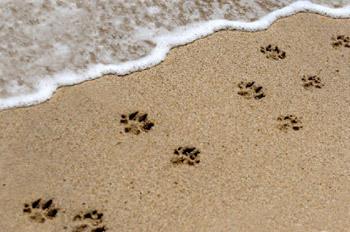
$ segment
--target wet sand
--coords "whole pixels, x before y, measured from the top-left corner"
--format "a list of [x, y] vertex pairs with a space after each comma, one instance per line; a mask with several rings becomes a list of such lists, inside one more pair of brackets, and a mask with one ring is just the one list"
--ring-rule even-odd
[[339, 35], [350, 36], [350, 20], [334, 19], [312, 14], [299, 14], [278, 21], [266, 31], [252, 33], [233, 31], [223, 31], [185, 46], [173, 49], [164, 62], [153, 68], [122, 77], [108, 76], [75, 86], [62, 88], [48, 101], [39, 105], [0, 112], [0, 231], [20, 232], [65, 231], [83, 232], [121, 231], [347, 231], [350, 226], [350, 50], [344, 37], [332, 40]]

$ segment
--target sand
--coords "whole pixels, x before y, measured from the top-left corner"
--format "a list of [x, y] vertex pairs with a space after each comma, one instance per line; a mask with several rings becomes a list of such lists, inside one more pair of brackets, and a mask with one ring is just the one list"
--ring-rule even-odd
[[[0, 112], [0, 230], [13, 232], [72, 231], [298, 231], [349, 231], [350, 225], [350, 65], [350, 49], [344, 46], [332, 47], [332, 36], [350, 35], [350, 20], [334, 19], [312, 14], [299, 14], [278, 21], [266, 31], [253, 33], [234, 31], [223, 31], [185, 46], [173, 49], [164, 62], [153, 68], [122, 77], [108, 76], [71, 87], [60, 88], [49, 101], [32, 107], [13, 109]], [[135, 111], [148, 114], [147, 120], [139, 123], [129, 119], [126, 124], [120, 122], [122, 113], [127, 115]], [[183, 146], [195, 147], [201, 153], [192, 161], [187, 154], [174, 155], [174, 150]], [[279, 54], [270, 54], [268, 44], [278, 45]], [[146, 129], [141, 127], [152, 122], [154, 126]], [[44, 205], [51, 198], [53, 203]]]

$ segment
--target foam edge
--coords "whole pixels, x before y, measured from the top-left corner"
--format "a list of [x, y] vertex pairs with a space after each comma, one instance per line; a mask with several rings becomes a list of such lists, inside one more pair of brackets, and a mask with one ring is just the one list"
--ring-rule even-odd
[[205, 22], [192, 24], [179, 28], [169, 34], [153, 38], [156, 46], [149, 55], [136, 60], [126, 62], [116, 65], [107, 65], [99, 64], [88, 67], [87, 70], [76, 73], [69, 71], [63, 71], [52, 76], [44, 78], [38, 82], [36, 86], [37, 92], [30, 94], [17, 96], [5, 99], [0, 99], [0, 110], [8, 109], [16, 107], [23, 107], [38, 104], [50, 99], [55, 92], [59, 87], [79, 84], [85, 81], [96, 79], [107, 74], [112, 74], [120, 76], [125, 75], [154, 66], [162, 62], [172, 48], [189, 43], [224, 29], [230, 30], [259, 31], [267, 29], [273, 23], [280, 18], [286, 17], [297, 13], [304, 12], [314, 13], [334, 18], [350, 18], [350, 6], [339, 8], [332, 8], [316, 4], [306, 1], [297, 1], [283, 8], [274, 11], [254, 22], [248, 22], [224, 20], [213, 20]]

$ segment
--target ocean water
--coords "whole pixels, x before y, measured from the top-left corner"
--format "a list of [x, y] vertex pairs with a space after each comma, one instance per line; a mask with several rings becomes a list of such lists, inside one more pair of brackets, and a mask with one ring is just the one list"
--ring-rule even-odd
[[328, 1], [324, 0], [304, 1], [282, 0], [176, 0], [6, 0], [0, 0], [0, 109], [36, 104], [49, 99], [57, 88], [64, 85], [70, 85], [79, 83], [85, 80], [97, 78], [105, 74], [111, 73], [122, 75], [152, 66], [161, 62], [172, 47], [187, 43], [222, 29], [235, 29], [252, 31], [265, 29], [278, 18], [287, 16], [302, 11], [319, 13], [333, 17], [345, 18], [350, 17], [350, 0], [340, 0]]

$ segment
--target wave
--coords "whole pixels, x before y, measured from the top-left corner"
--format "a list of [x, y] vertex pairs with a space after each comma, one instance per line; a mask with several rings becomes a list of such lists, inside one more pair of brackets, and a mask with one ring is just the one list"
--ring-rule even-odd
[[[40, 19], [22, 27], [31, 37], [24, 40], [14, 32], [10, 41], [0, 47], [1, 54], [0, 59], [0, 109], [5, 109], [36, 104], [46, 101], [53, 95], [56, 89], [62, 86], [72, 85], [98, 78], [106, 74], [124, 75], [156, 65], [163, 61], [171, 48], [189, 43], [218, 31], [226, 29], [233, 30], [254, 31], [265, 30], [279, 18], [286, 17], [301, 12], [315, 13], [335, 18], [350, 18], [350, 5], [345, 6], [346, 0], [330, 6], [322, 5], [306, 1], [300, 1], [289, 3], [292, 1], [266, 1], [270, 4], [257, 5], [243, 12], [225, 16], [225, 12], [232, 12], [231, 8], [215, 6], [218, 10], [212, 10], [208, 13], [202, 9], [210, 9], [206, 6], [201, 8], [197, 6], [192, 9], [201, 9], [205, 13], [195, 13], [193, 10], [176, 19], [182, 21], [175, 23], [174, 18], [162, 25], [157, 25], [158, 20], [151, 20], [152, 27], [138, 27], [134, 29], [126, 28], [132, 36], [137, 34], [137, 42], [131, 39], [123, 40], [122, 35], [115, 32], [115, 28], [123, 27], [119, 19], [103, 21], [102, 27], [98, 28], [99, 33], [105, 33], [105, 35], [95, 34], [94, 38], [104, 38], [105, 41], [99, 41], [90, 46], [89, 41], [89, 34], [82, 34], [83, 25], [79, 25], [82, 15], [77, 21], [75, 15], [79, 15], [78, 11], [85, 12], [68, 4], [63, 7], [73, 9], [67, 12], [60, 10], [58, 5], [45, 6], [45, 10], [56, 16], [52, 20], [54, 24], [47, 23], [40, 26]], [[146, 19], [151, 15], [160, 14], [164, 8], [160, 7], [148, 6], [146, 10], [141, 5], [137, 5], [135, 9], [141, 8], [140, 12], [133, 10], [134, 15], [140, 15], [143, 11], [147, 12]], [[70, 30], [50, 32], [58, 28], [56, 24], [73, 24]], [[102, 9], [94, 7], [85, 11], [95, 15], [95, 11], [107, 11], [102, 3]], [[4, 36], [4, 31], [12, 29], [1, 27], [0, 38]], [[38, 1], [31, 1], [33, 10], [37, 8]], [[10, 4], [10, 1], [1, 1], [0, 9], [6, 4]], [[94, 29], [85, 33], [96, 33], [96, 24]], [[0, 15], [0, 19], [13, 16], [9, 15]], [[67, 16], [59, 22], [60, 14]], [[34, 24], [37, 31], [29, 30]], [[241, 4], [236, 9], [246, 9]], [[19, 9], [10, 9], [16, 14]], [[288, 5], [281, 8], [281, 2]], [[83, 44], [82, 46], [71, 47], [72, 45]], [[51, 39], [55, 39], [52, 44], [48, 43]], [[12, 22], [18, 23], [19, 17]], [[239, 20], [226, 19], [232, 17]], [[112, 29], [103, 24], [107, 23]], [[41, 10], [44, 3], [40, 3]], [[113, 48], [118, 45], [120, 49]], [[78, 32], [79, 36], [73, 37]], [[116, 40], [120, 43], [112, 43]], [[340, 5], [340, 8], [333, 8]], [[256, 10], [258, 5], [260, 10]], [[77, 32], [72, 32], [76, 28]], [[53, 36], [48, 38], [44, 36]]]

